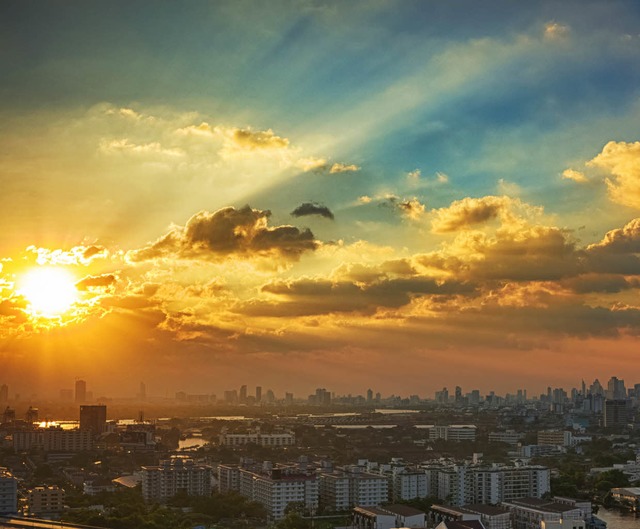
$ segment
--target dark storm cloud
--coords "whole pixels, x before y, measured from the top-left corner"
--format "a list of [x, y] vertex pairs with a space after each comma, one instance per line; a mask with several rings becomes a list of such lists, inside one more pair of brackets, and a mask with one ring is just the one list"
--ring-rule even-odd
[[255, 256], [277, 256], [296, 261], [303, 252], [315, 250], [319, 245], [309, 229], [301, 230], [293, 226], [286, 225], [274, 227], [267, 226], [271, 211], [254, 209], [247, 205], [242, 208], [226, 207], [214, 212], [202, 211], [190, 218], [184, 227], [177, 226], [148, 247], [129, 253], [130, 258], [135, 261], [140, 261], [171, 256], [189, 259], [223, 259], [231, 255], [250, 257]]
[[328, 207], [319, 204], [313, 203], [303, 203], [291, 212], [291, 215], [295, 217], [300, 217], [304, 216], [317, 215], [333, 220], [334, 219], [334, 215]]

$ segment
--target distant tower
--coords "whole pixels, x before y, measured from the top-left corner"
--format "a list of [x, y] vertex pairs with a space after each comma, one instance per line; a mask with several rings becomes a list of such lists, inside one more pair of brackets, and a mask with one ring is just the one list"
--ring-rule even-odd
[[0, 387], [0, 404], [4, 404], [8, 402], [9, 389], [7, 385], [3, 383]]
[[256, 403], [260, 403], [262, 398], [262, 387], [260, 386], [256, 386], [255, 395], [255, 397]]
[[79, 379], [75, 383], [75, 402], [79, 404], [86, 402], [86, 381]]
[[367, 402], [370, 403], [373, 401], [373, 391], [372, 389], [368, 389], [367, 392]]
[[7, 423], [14, 422], [16, 418], [16, 415], [15, 410], [7, 406], [4, 411], [3, 416], [2, 423]]
[[247, 387], [246, 385], [242, 385], [240, 389], [239, 396], [239, 400], [240, 404], [245, 404], [247, 401]]
[[38, 421], [39, 416], [39, 412], [38, 408], [34, 408], [30, 406], [25, 415], [25, 419], [27, 423], [33, 423]]

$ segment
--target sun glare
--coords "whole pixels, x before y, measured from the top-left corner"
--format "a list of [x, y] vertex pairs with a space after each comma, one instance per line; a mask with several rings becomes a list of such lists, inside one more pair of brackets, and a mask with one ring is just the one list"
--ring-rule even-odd
[[19, 282], [18, 292], [24, 296], [33, 315], [50, 318], [62, 315], [69, 310], [73, 303], [77, 300], [78, 294], [75, 284], [75, 278], [71, 273], [61, 268], [39, 267], [31, 270], [24, 275]]

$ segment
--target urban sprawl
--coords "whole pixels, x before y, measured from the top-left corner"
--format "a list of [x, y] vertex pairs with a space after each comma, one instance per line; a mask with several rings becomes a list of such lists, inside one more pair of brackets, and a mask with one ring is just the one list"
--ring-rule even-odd
[[148, 397], [144, 383], [134, 399], [94, 398], [84, 380], [77, 380], [73, 390], [61, 390], [59, 399], [38, 401], [10, 394], [8, 385], [0, 384], [0, 527], [18, 527], [35, 520], [73, 527], [91, 526], [129, 529], [268, 527], [273, 528], [334, 528], [389, 529], [397, 527], [451, 529], [599, 529], [608, 526], [598, 515], [599, 508], [635, 512], [640, 506], [640, 383], [626, 388], [624, 381], [612, 376], [604, 386], [598, 380], [570, 390], [549, 387], [545, 393], [531, 397], [524, 389], [502, 396], [471, 391], [440, 389], [431, 398], [384, 396], [369, 388], [364, 395], [337, 395], [321, 387], [303, 400], [287, 392], [280, 398], [271, 390], [241, 388], [225, 391], [223, 397], [177, 392], [174, 398]]

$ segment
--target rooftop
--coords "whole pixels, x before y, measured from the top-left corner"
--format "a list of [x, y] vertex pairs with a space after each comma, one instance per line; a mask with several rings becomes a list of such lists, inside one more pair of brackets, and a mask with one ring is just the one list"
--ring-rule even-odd
[[561, 513], [571, 511], [577, 509], [574, 505], [536, 498], [521, 498], [507, 502], [503, 502], [504, 505], [512, 505], [548, 512], [554, 512]]

